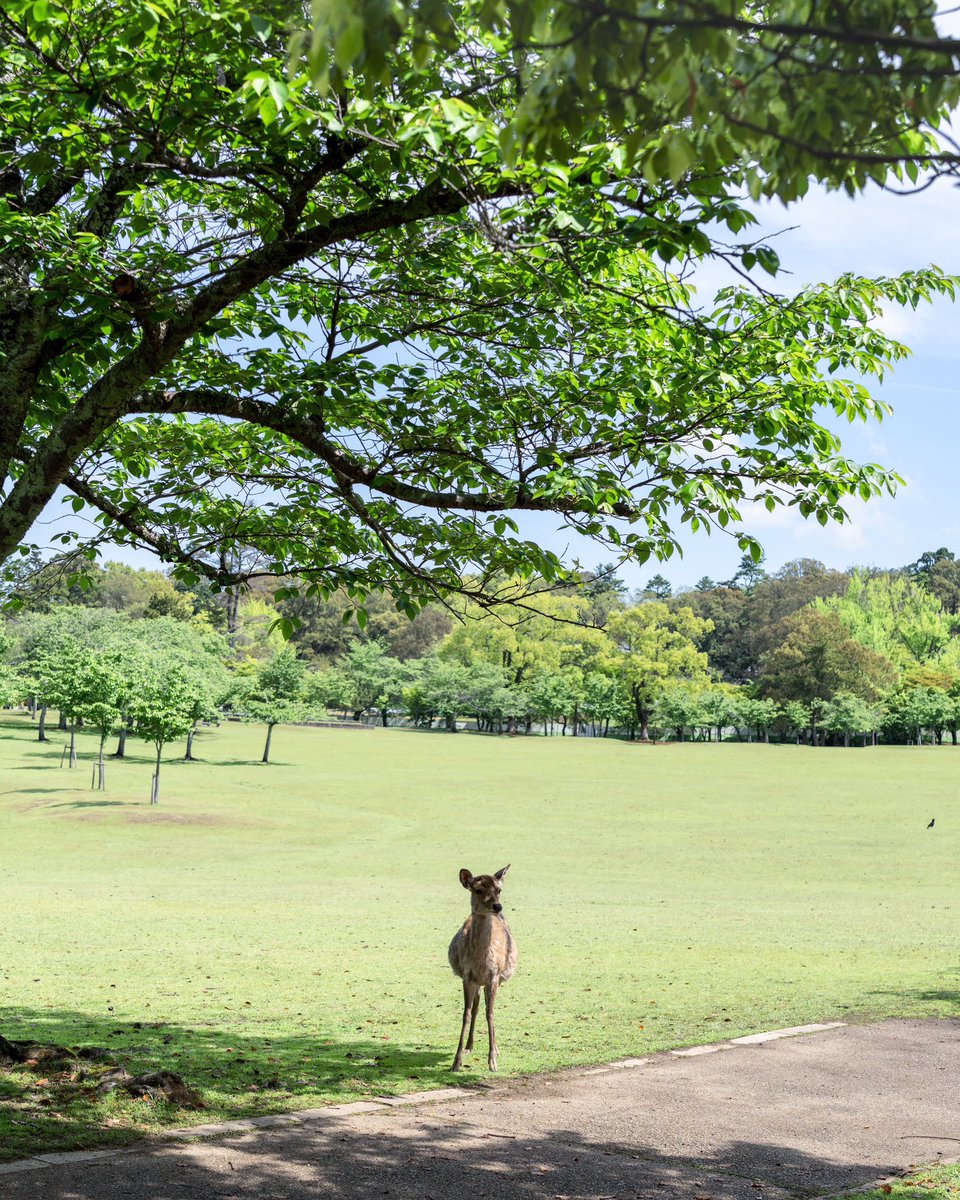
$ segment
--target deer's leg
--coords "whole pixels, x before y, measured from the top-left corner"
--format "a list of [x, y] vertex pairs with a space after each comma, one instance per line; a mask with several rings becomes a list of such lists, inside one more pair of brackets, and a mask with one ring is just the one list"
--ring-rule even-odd
[[496, 1071], [498, 1063], [497, 1058], [497, 1045], [496, 1041], [493, 1015], [495, 1001], [499, 984], [499, 980], [495, 978], [493, 983], [485, 986], [485, 1005], [488, 1029], [489, 1046], [488, 1063], [489, 1070]]
[[474, 1001], [478, 996], [478, 984], [469, 983], [465, 978], [463, 982], [464, 1004], [461, 1033], [457, 1051], [451, 1069], [455, 1071], [461, 1068], [466, 1039], [470, 1022]]
[[475, 992], [473, 1000], [470, 1024], [468, 1038], [465, 1047], [466, 1051], [472, 1051], [474, 1046], [474, 1034], [480, 1000], [480, 991], [478, 986]]

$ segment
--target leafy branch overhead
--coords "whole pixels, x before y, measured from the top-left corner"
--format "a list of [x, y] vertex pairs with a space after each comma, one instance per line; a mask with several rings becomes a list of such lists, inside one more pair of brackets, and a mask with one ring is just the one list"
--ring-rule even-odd
[[[378, 67], [362, 5], [343, 7], [331, 67], [308, 39], [304, 69], [291, 68], [287, 15], [209, 0], [145, 0], [119, 9], [100, 0], [10, 0], [0, 18], [0, 465], [7, 480], [0, 507], [0, 558], [24, 546], [45, 505], [63, 494], [94, 543], [129, 543], [153, 549], [187, 581], [203, 576], [222, 588], [248, 578], [298, 574], [317, 590], [390, 588], [401, 611], [413, 616], [429, 597], [465, 590], [491, 599], [501, 578], [562, 578], [565, 564], [520, 533], [519, 513], [545, 511], [623, 555], [669, 557], [680, 525], [727, 529], [755, 556], [760, 550], [741, 522], [747, 504], [793, 504], [822, 522], [842, 518], [844, 499], [895, 487], [891, 471], [847, 460], [823, 413], [873, 420], [884, 413], [860, 379], [880, 375], [906, 351], [875, 328], [882, 307], [953, 293], [954, 281], [934, 268], [876, 281], [846, 277], [785, 300], [745, 284], [702, 304], [690, 291], [690, 268], [705, 257], [777, 274], [776, 252], [749, 236], [754, 219], [739, 197], [759, 169], [744, 140], [717, 141], [710, 158], [696, 128], [664, 125], [641, 154], [627, 108], [565, 121], [563, 135], [504, 140], [532, 111], [500, 24], [516, 11], [460, 5], [443, 58], [426, 54], [418, 25], [382, 24], [395, 39]], [[911, 130], [954, 99], [953, 80], [912, 80], [896, 111]], [[760, 190], [791, 194], [785, 166], [765, 176]], [[522, 61], [548, 67], [555, 51], [530, 47]], [[749, 47], [755, 35], [726, 25], [719, 33]], [[882, 77], [890, 104], [899, 84]]]

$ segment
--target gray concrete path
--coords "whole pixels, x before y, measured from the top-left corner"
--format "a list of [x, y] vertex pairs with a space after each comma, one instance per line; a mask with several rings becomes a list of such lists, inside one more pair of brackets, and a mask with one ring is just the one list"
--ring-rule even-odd
[[0, 1173], [2, 1200], [242, 1200], [302, 1200], [332, 1197], [386, 1197], [392, 1200], [575, 1200], [771, 1200], [837, 1193], [939, 1158], [960, 1158], [960, 1020], [921, 1021], [893, 1020], [870, 1026], [842, 1026], [796, 1036], [742, 1041], [709, 1053], [668, 1053], [610, 1068], [515, 1080], [425, 1103], [353, 1106], [352, 1111], [230, 1133], [197, 1141], [173, 1140], [95, 1159], [45, 1163]]

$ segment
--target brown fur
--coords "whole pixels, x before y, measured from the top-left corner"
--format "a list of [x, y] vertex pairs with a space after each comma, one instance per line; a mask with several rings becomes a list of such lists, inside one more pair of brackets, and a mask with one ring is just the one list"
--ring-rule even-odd
[[461, 885], [471, 892], [471, 914], [450, 943], [448, 957], [452, 969], [463, 981], [464, 1007], [460, 1039], [452, 1070], [460, 1070], [464, 1051], [472, 1051], [480, 988], [484, 990], [489, 1042], [488, 1067], [494, 1072], [497, 1068], [497, 1048], [492, 1010], [500, 983], [513, 976], [517, 963], [517, 947], [502, 911], [499, 899], [503, 877], [509, 868], [509, 864], [493, 875], [473, 876], [466, 868], [460, 871]]

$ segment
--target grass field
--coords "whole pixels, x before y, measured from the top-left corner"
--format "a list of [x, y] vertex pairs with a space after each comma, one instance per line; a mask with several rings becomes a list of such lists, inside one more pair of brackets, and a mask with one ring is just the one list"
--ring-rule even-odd
[[[12, 1039], [107, 1047], [133, 1071], [167, 1068], [201, 1090], [208, 1108], [195, 1114], [151, 1103], [90, 1098], [26, 1070], [0, 1073], [0, 1157], [125, 1140], [146, 1129], [447, 1084], [459, 1023], [459, 985], [446, 964], [446, 945], [469, 908], [457, 870], [492, 871], [511, 861], [503, 898], [521, 952], [519, 973], [500, 993], [498, 1029], [503, 1073], [594, 1062], [810, 1021], [960, 1013], [960, 750], [904, 747], [858, 750], [736, 745], [639, 746], [599, 740], [496, 738], [374, 730], [276, 729], [273, 765], [261, 765], [262, 730], [232, 724], [198, 737], [197, 763], [165, 762], [161, 805], [149, 808], [150, 752], [134, 742], [132, 759], [110, 765], [106, 795], [88, 790], [94, 743], [82, 738], [80, 769], [60, 768], [61, 742], [39, 745], [30, 719], [16, 715], [0, 723], [0, 897], [0, 1031]], [[485, 1076], [484, 1040], [463, 1076]]]

